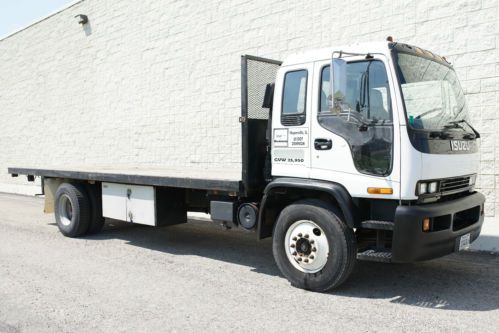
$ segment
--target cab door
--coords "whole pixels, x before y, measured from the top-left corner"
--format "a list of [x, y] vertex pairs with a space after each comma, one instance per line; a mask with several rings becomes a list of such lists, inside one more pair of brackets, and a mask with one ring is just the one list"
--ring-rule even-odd
[[399, 134], [397, 114], [393, 109], [396, 104], [392, 73], [387, 59], [380, 55], [367, 59], [363, 57], [350, 57], [346, 66], [346, 95], [342, 100], [346, 106], [339, 109], [331, 108], [330, 77], [330, 60], [320, 61], [314, 64], [314, 82], [318, 90], [312, 107], [311, 132], [311, 159], [310, 178], [336, 182], [342, 184], [355, 197], [370, 197], [367, 191], [368, 187], [393, 188], [393, 194], [380, 195], [376, 197], [398, 198], [400, 189], [399, 149]]
[[271, 150], [272, 166], [272, 176], [284, 176], [308, 178], [310, 169], [310, 132], [312, 101], [312, 86], [313, 74], [314, 67], [312, 63], [281, 67], [277, 75], [274, 97], [274, 103], [272, 121], [272, 146]]

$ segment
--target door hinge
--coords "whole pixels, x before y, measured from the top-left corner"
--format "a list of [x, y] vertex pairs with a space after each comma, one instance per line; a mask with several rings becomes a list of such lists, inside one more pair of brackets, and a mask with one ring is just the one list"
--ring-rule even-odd
[[241, 116], [240, 118], [239, 116], [239, 122], [242, 123], [246, 122], [246, 117]]

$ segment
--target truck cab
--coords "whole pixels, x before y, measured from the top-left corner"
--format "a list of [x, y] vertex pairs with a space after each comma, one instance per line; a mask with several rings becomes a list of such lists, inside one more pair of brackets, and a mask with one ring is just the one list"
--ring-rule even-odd
[[[281, 208], [294, 201], [314, 199], [312, 205], [328, 205], [355, 235], [359, 259], [396, 262], [410, 262], [434, 258], [467, 248], [479, 235], [483, 219], [484, 196], [474, 190], [479, 161], [478, 145], [479, 133], [471, 126], [464, 94], [452, 65], [445, 58], [415, 46], [388, 41], [324, 49], [292, 56], [283, 62], [277, 73], [271, 111], [271, 143], [272, 181], [267, 185], [264, 201], [282, 214]], [[280, 241], [284, 242], [288, 258], [295, 268], [305, 273], [315, 273], [317, 268], [309, 259], [307, 264], [297, 249], [296, 239], [303, 240], [288, 229]], [[261, 236], [272, 234], [270, 220], [278, 217], [268, 212], [262, 217]], [[303, 226], [291, 224], [298, 230], [309, 228], [310, 221], [302, 216]], [[286, 272], [285, 263], [280, 268]]]

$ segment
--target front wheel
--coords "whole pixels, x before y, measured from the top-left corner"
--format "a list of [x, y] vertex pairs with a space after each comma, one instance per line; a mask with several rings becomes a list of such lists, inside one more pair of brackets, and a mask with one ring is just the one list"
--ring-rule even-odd
[[294, 286], [304, 289], [321, 292], [337, 287], [343, 283], [352, 272], [356, 259], [356, 242], [353, 230], [344, 223], [338, 210], [333, 206], [318, 200], [305, 200], [293, 204], [287, 207], [281, 212], [274, 228], [273, 243], [273, 252], [275, 260], [281, 272]]

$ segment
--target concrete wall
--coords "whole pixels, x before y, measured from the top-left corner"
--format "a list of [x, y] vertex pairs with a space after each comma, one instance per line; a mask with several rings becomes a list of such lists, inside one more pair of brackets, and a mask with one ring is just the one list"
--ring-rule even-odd
[[[396, 39], [423, 47], [445, 56], [454, 64], [466, 92], [474, 123], [481, 134], [481, 165], [478, 186], [487, 196], [486, 215], [492, 217], [499, 213], [499, 135], [496, 128], [499, 124], [499, 0], [424, 0], [411, 2], [382, 0], [332, 1], [284, 1], [280, 0], [186, 1], [158, 0], [129, 1], [85, 0], [20, 32], [0, 41], [0, 171], [0, 191], [31, 193], [36, 191], [22, 180], [9, 178], [5, 172], [7, 165], [30, 165], [116, 162], [158, 166], [171, 165], [179, 166], [198, 165], [205, 167], [224, 165], [240, 168], [239, 114], [240, 92], [239, 62], [241, 53], [280, 59], [305, 49], [380, 39], [392, 34]], [[73, 17], [80, 13], [88, 15], [91, 23], [84, 30]], [[185, 144], [173, 144], [180, 137], [185, 138]], [[208, 129], [214, 127], [219, 135], [214, 137]], [[179, 124], [193, 124], [188, 127]]]

